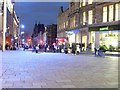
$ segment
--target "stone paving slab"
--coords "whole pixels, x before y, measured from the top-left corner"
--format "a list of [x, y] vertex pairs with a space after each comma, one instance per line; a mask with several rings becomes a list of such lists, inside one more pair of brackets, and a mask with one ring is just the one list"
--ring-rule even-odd
[[116, 57], [98, 57], [82, 55], [72, 55], [68, 54], [68, 55], [57, 53], [38, 53], [38, 54], [30, 52], [25, 51], [7, 51], [3, 53], [2, 62], [2, 87], [5, 88], [117, 88], [118, 86], [118, 58]]

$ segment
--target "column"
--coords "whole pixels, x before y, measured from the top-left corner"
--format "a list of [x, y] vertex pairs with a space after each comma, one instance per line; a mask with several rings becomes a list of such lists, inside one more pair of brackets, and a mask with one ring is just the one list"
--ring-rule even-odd
[[6, 38], [5, 34], [7, 26], [6, 25], [7, 17], [7, 13], [6, 0], [4, 0], [4, 7], [3, 16], [4, 14], [3, 21], [3, 44], [2, 51], [5, 51], [5, 44]]

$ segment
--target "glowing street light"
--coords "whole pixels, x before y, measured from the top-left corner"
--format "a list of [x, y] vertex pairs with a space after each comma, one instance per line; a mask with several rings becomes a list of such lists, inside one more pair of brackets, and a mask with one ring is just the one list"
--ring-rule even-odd
[[23, 29], [26, 27], [22, 24], [21, 27]]

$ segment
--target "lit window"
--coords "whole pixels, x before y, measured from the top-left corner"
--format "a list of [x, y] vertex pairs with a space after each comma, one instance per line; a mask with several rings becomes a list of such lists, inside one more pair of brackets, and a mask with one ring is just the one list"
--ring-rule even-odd
[[93, 0], [88, 0], [88, 4], [92, 4]]
[[64, 29], [66, 26], [64, 21], [64, 23]]
[[80, 6], [81, 8], [82, 6], [82, 2], [79, 2]]
[[93, 16], [93, 11], [91, 10], [87, 13], [89, 14], [88, 19], [88, 24], [92, 24]]
[[68, 27], [68, 21], [66, 21], [66, 27]]
[[107, 22], [107, 6], [106, 6], [104, 7], [103, 8], [103, 22]]
[[116, 21], [120, 20], [120, 3], [118, 4], [116, 4], [115, 7], [115, 21]]
[[110, 5], [109, 8], [109, 20], [110, 22], [113, 21], [113, 5]]
[[83, 25], [85, 25], [86, 21], [86, 12], [83, 12]]
[[86, 4], [86, 0], [83, 0], [83, 6], [87, 5]]

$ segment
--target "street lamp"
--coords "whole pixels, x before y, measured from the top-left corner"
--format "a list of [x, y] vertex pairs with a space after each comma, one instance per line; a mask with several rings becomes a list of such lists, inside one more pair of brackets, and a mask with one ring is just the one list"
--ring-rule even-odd
[[24, 42], [23, 40], [23, 36], [25, 32], [21, 30], [25, 28], [25, 27], [22, 23], [20, 26], [20, 44], [21, 46], [23, 41]]

